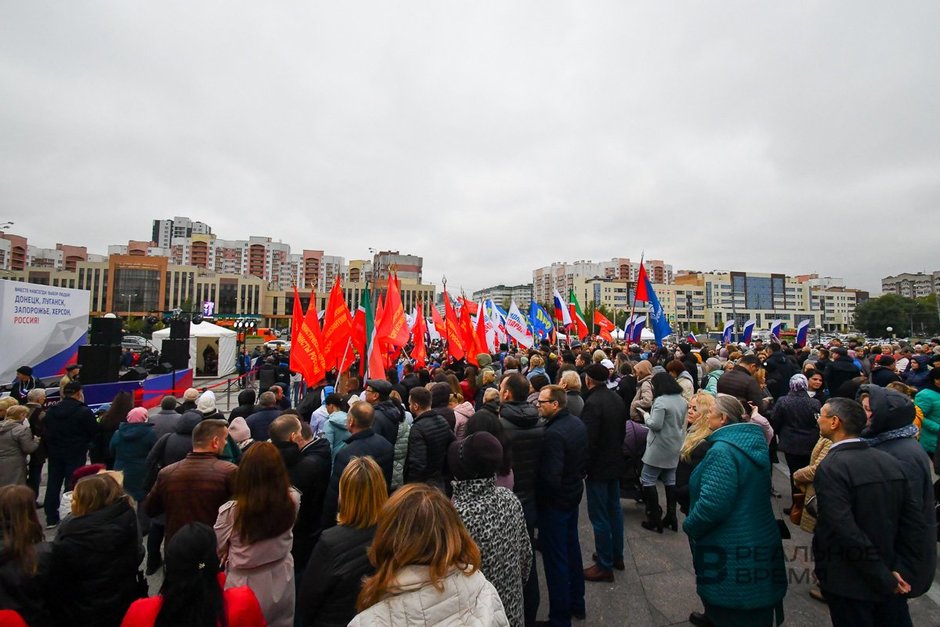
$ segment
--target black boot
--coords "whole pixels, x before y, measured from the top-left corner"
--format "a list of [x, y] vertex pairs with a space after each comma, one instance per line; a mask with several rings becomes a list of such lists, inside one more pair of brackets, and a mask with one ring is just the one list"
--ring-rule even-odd
[[678, 530], [678, 523], [676, 515], [676, 506], [677, 502], [676, 495], [676, 489], [674, 485], [670, 486], [665, 486], [666, 504], [666, 511], [662, 521], [663, 526], [670, 529], [674, 532]]
[[662, 533], [663, 531], [662, 510], [659, 505], [658, 500], [658, 494], [656, 486], [643, 486], [643, 493], [644, 501], [646, 508], [646, 514], [647, 520], [641, 522], [641, 526], [645, 529]]

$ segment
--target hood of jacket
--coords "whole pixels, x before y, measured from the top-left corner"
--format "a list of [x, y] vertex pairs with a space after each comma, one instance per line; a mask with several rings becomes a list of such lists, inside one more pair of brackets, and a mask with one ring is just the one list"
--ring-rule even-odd
[[246, 390], [241, 391], [238, 395], [237, 400], [239, 406], [254, 406], [256, 399], [256, 394], [254, 390]]
[[872, 413], [869, 427], [865, 429], [862, 435], [869, 438], [913, 424], [916, 410], [913, 401], [906, 395], [898, 391], [881, 387], [877, 385], [865, 384], [860, 387], [855, 399], [860, 400], [861, 395], [867, 393], [869, 397], [869, 402]]
[[143, 438], [152, 431], [153, 425], [149, 423], [121, 423], [119, 426], [119, 431], [122, 438], [126, 441], [135, 441]]
[[297, 445], [292, 442], [275, 442], [272, 440], [280, 453], [284, 461], [287, 468], [289, 469], [296, 465], [303, 457], [301, 450]]
[[758, 424], [751, 422], [726, 425], [713, 432], [707, 439], [713, 446], [719, 442], [724, 442], [735, 449], [756, 467], [761, 469], [769, 468], [770, 462], [766, 440], [762, 429]]
[[465, 401], [458, 405], [453, 408], [455, 414], [463, 417], [469, 419], [475, 412], [473, 405], [469, 401]]
[[195, 410], [191, 410], [182, 414], [179, 421], [176, 426], [176, 433], [182, 435], [191, 435], [194, 429], [203, 418], [202, 414]]
[[344, 431], [348, 430], [346, 425], [348, 413], [341, 410], [338, 410], [329, 415], [328, 421], [333, 427]]
[[4, 419], [0, 424], [0, 434], [5, 434], [10, 432], [14, 429], [19, 426], [26, 426], [26, 423], [7, 419]]
[[537, 409], [530, 403], [524, 401], [522, 402], [507, 402], [500, 406], [498, 415], [515, 425], [524, 428], [534, 427], [540, 419]]

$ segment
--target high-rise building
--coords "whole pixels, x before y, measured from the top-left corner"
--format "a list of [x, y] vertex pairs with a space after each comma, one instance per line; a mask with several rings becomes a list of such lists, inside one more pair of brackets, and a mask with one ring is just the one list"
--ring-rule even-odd
[[171, 219], [153, 219], [152, 240], [158, 247], [170, 249], [177, 239], [183, 239], [198, 235], [212, 234], [211, 227], [205, 223], [194, 221], [187, 217], [178, 216]]
[[[639, 274], [639, 262], [633, 262], [628, 258], [613, 258], [609, 261], [597, 262], [582, 260], [571, 262], [555, 262], [550, 265], [533, 270], [533, 297], [540, 303], [550, 303], [556, 288], [563, 296], [575, 287], [575, 279], [603, 278], [631, 282], [635, 282]], [[673, 267], [660, 260], [646, 259], [643, 264], [652, 283], [669, 284], [673, 282]]]
[[529, 305], [532, 298], [532, 283], [510, 286], [502, 285], [502, 284], [490, 287], [474, 292], [472, 297], [474, 301], [479, 301], [488, 299], [502, 307], [508, 307], [509, 303], [514, 301], [522, 310], [528, 310]]
[[894, 276], [883, 277], [881, 281], [882, 292], [886, 294], [891, 293], [911, 298], [920, 298], [933, 293], [940, 294], [940, 270], [929, 273], [920, 272], [916, 273], [904, 273]]

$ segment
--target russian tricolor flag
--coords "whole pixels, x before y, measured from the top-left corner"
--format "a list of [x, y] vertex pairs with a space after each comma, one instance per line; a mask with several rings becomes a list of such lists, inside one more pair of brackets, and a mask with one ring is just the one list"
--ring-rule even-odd
[[694, 344], [694, 343], [698, 342], [697, 338], [694, 333], [690, 331], [687, 337], [687, 341], [690, 343]]
[[782, 320], [777, 319], [772, 322], [770, 331], [771, 335], [779, 339], [783, 323]]
[[554, 292], [554, 311], [556, 319], [562, 322], [562, 326], [568, 327], [572, 322], [568, 306], [556, 289]]
[[802, 321], [798, 324], [796, 338], [795, 342], [797, 346], [802, 347], [806, 345], [810, 323], [811, 321], [808, 319]]
[[746, 344], [750, 344], [754, 328], [756, 324], [756, 319], [749, 319], [744, 323], [743, 330], [743, 337], [742, 341]]
[[722, 342], [725, 344], [730, 344], [733, 340], [733, 336], [735, 324], [735, 319], [730, 319], [726, 321], [724, 326], [722, 338]]

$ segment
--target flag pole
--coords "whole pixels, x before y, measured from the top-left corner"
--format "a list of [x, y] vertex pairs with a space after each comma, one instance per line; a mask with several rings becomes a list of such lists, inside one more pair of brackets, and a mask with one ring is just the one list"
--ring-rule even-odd
[[337, 376], [337, 380], [335, 384], [334, 388], [338, 390], [341, 389], [340, 385], [341, 379], [343, 372], [346, 358], [348, 354], [348, 351], [351, 345], [351, 337], [347, 340], [347, 344], [341, 361], [339, 365], [339, 370]]
[[448, 298], [446, 287], [447, 282], [446, 275], [442, 275], [443, 293], [443, 298], [445, 301], [445, 305], [444, 320], [445, 326], [444, 347], [444, 351], [441, 357], [442, 366], [449, 353], [449, 327], [448, 329], [449, 320], [447, 314], [446, 302]]
[[[632, 341], [633, 330], [635, 310], [637, 300], [638, 284], [638, 279], [635, 284], [634, 297], [631, 309], [630, 318], [627, 319], [630, 326], [630, 332], [631, 338], [626, 338], [629, 346]], [[645, 254], [645, 249], [641, 251], [640, 267], [642, 271]]]

